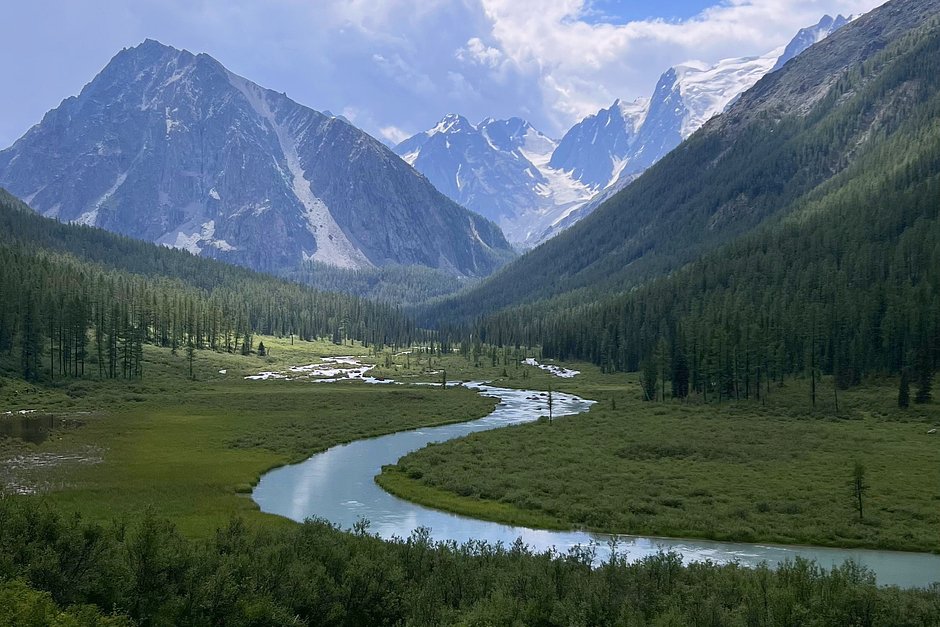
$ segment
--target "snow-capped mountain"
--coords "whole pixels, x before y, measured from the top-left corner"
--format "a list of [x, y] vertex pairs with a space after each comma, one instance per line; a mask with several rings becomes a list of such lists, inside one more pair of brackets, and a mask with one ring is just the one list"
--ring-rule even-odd
[[783, 53], [778, 59], [771, 71], [779, 69], [787, 62], [811, 46], [820, 42], [837, 30], [853, 20], [855, 16], [846, 17], [839, 15], [835, 18], [825, 14], [817, 25], [801, 29], [791, 42], [787, 45]]
[[265, 270], [291, 269], [308, 259], [354, 268], [394, 264], [419, 264], [465, 275], [486, 275], [512, 254], [498, 227], [447, 198], [382, 144], [339, 117], [320, 113], [234, 74], [206, 54], [196, 55], [149, 40], [119, 53], [77, 97], [68, 98], [12, 146], [0, 153], [0, 183], [46, 216], [87, 224]]
[[[596, 171], [608, 176], [584, 179], [576, 165], [558, 163], [577, 178], [593, 185], [594, 197], [569, 212], [539, 236], [539, 241], [549, 238], [574, 224], [635, 179], [713, 117], [721, 112], [738, 96], [752, 86], [770, 70], [783, 52], [782, 48], [762, 56], [721, 60], [712, 66], [693, 62], [669, 68], [660, 78], [650, 99], [635, 102], [632, 112], [638, 124], [629, 136], [616, 129], [608, 130], [612, 125], [598, 123], [621, 105], [619, 100], [613, 106], [576, 124], [562, 139], [562, 145], [571, 140], [579, 141], [581, 162], [591, 162]], [[612, 141], [609, 135], [614, 135], [618, 141]]]
[[531, 242], [570, 208], [582, 204], [594, 194], [592, 189], [561, 170], [550, 167], [548, 163], [556, 149], [556, 142], [538, 131], [527, 122], [519, 118], [500, 120], [489, 118], [475, 125], [460, 115], [449, 114], [430, 130], [415, 135], [395, 147], [395, 152], [422, 173], [442, 192], [461, 204], [496, 222], [511, 241], [523, 245]]
[[497, 123], [524, 129], [520, 136], [538, 138], [540, 151], [490, 142], [487, 129], [498, 122], [488, 119], [475, 127], [460, 116], [447, 116], [433, 129], [410, 138], [394, 149], [448, 196], [498, 222], [512, 243], [529, 248], [569, 227], [636, 178], [767, 74], [850, 21], [841, 15], [835, 18], [825, 15], [818, 24], [801, 30], [788, 45], [759, 56], [726, 59], [711, 65], [693, 61], [670, 68], [662, 74], [650, 97], [629, 102], [621, 100], [574, 125], [545, 157], [553, 142], [521, 120], [514, 119]]
[[618, 100], [609, 108], [587, 117], [566, 133], [549, 161], [551, 167], [570, 172], [573, 177], [596, 191], [605, 188], [617, 179], [626, 163], [618, 159], [616, 155], [627, 155], [635, 144], [638, 134], [643, 127], [651, 101], [642, 99], [629, 103]]

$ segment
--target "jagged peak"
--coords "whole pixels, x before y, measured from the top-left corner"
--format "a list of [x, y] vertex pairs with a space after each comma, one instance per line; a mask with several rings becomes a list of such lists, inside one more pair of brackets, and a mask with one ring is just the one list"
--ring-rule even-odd
[[148, 38], [136, 46], [126, 47], [117, 53], [101, 71], [98, 76], [105, 75], [117, 68], [130, 66], [142, 69], [150, 67], [157, 68], [174, 60], [178, 65], [191, 62], [198, 57], [186, 49], [179, 49]]
[[149, 38], [145, 38], [145, 40], [136, 46], [135, 46], [130, 49], [161, 49], [178, 50], [173, 47], [163, 43], [155, 39]]
[[481, 131], [485, 131], [488, 127], [500, 127], [506, 131], [511, 135], [519, 134], [523, 134], [530, 129], [538, 133], [538, 131], [525, 119], [517, 116], [513, 116], [505, 119], [500, 119], [492, 117], [488, 117], [482, 120], [476, 128]]
[[123, 49], [115, 57], [126, 56], [140, 57], [149, 55], [162, 57], [169, 54], [178, 55], [197, 56], [185, 49], [180, 49], [170, 45], [165, 44], [155, 39], [148, 38], [135, 46]]
[[429, 135], [440, 133], [452, 133], [464, 131], [477, 130], [466, 118], [459, 114], [455, 113], [449, 113], [444, 115], [437, 125], [428, 132]]
[[648, 109], [650, 102], [650, 98], [637, 98], [631, 101], [627, 101], [617, 98], [611, 108], [617, 110], [625, 117], [633, 117], [641, 114]]

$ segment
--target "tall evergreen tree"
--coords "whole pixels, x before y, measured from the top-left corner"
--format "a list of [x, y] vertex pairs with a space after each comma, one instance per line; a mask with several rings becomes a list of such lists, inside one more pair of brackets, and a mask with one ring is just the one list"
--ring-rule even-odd
[[909, 407], [910, 403], [910, 382], [907, 368], [903, 368], [901, 372], [899, 387], [898, 397], [897, 401], [899, 408], [905, 409]]
[[647, 359], [643, 364], [641, 376], [641, 384], [644, 394], [645, 401], [656, 401], [658, 388], [658, 368], [654, 359]]

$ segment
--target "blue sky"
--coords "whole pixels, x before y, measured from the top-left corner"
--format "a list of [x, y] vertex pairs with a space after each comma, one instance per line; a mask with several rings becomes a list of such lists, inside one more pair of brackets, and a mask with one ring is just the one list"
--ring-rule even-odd
[[578, 120], [619, 98], [630, 99], [648, 96], [660, 74], [671, 65], [695, 59], [710, 62], [729, 57], [762, 54], [787, 42], [800, 27], [816, 23], [823, 14], [866, 12], [883, 0], [658, 0], [654, 2], [606, 0], [421, 0], [136, 0], [33, 0], [7, 4], [0, 30], [0, 80], [6, 96], [0, 101], [0, 149], [9, 145], [63, 99], [80, 91], [121, 48], [132, 46], [149, 37], [177, 47], [211, 54], [233, 71], [316, 109], [342, 113], [362, 128], [389, 144], [434, 125], [445, 113], [458, 112], [475, 122], [485, 117], [523, 116], [545, 132], [557, 137]]
[[692, 18], [716, 3], [709, 0], [661, 0], [654, 2], [644, 1], [594, 0], [586, 4], [583, 19], [590, 23], [600, 23], [625, 24], [631, 21], [639, 21], [651, 19], [679, 20]]

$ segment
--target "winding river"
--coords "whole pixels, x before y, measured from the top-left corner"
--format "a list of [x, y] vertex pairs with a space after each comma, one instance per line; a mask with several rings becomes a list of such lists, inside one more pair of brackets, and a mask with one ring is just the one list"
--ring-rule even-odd
[[[251, 495], [262, 511], [301, 521], [309, 517], [320, 517], [348, 529], [361, 519], [369, 520], [369, 530], [383, 538], [406, 537], [417, 527], [430, 528], [432, 540], [464, 542], [473, 539], [509, 545], [520, 538], [533, 549], [565, 552], [574, 546], [595, 543], [598, 561], [608, 555], [611, 536], [579, 531], [558, 531], [530, 529], [464, 517], [428, 508], [390, 495], [373, 482], [383, 465], [396, 463], [403, 455], [431, 444], [495, 428], [532, 421], [546, 412], [543, 392], [499, 388], [476, 382], [465, 385], [501, 401], [492, 413], [483, 418], [464, 423], [406, 431], [337, 446], [297, 464], [274, 469], [263, 476]], [[616, 551], [634, 560], [663, 551], [678, 552], [686, 562], [710, 560], [719, 563], [736, 562], [749, 567], [765, 561], [772, 566], [799, 556], [815, 560], [825, 568], [851, 559], [875, 572], [879, 584], [913, 587], [940, 581], [940, 555], [886, 551], [721, 542], [634, 536], [617, 536]], [[554, 416], [568, 416], [588, 411], [593, 401], [557, 392], [553, 396]]]

